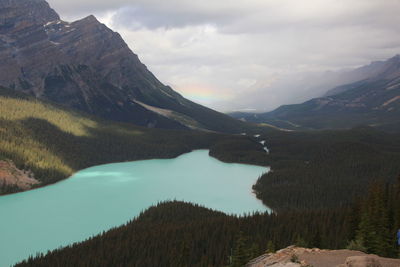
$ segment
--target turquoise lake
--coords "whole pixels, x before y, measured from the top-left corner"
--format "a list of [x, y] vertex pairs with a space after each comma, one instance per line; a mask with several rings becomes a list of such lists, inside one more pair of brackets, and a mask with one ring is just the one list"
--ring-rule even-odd
[[254, 195], [251, 188], [260, 175], [268, 171], [266, 167], [238, 164], [227, 164], [210, 157], [207, 150], [197, 150], [172, 159], [160, 159], [102, 165], [89, 168], [78, 172], [68, 179], [53, 185], [34, 190], [16, 194], [0, 197], [0, 267], [7, 267], [39, 252], [43, 252], [86, 239], [103, 231], [127, 222], [152, 205], [165, 200], [182, 200], [203, 205], [203, 206], [230, 214], [242, 214], [257, 211], [263, 212], [269, 210]]

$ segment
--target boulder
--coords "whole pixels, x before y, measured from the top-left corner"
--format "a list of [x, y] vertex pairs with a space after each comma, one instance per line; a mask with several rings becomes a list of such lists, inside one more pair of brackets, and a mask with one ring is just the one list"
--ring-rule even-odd
[[345, 264], [341, 266], [348, 267], [382, 267], [382, 266], [379, 261], [379, 260], [374, 257], [370, 256], [353, 256], [347, 258]]

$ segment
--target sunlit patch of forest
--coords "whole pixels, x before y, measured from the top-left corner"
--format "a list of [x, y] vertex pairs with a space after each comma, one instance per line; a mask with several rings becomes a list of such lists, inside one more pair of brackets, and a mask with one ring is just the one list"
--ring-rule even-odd
[[[60, 106], [41, 101], [29, 96], [0, 87], [0, 159], [12, 160], [19, 169], [31, 170], [42, 185], [50, 184], [70, 176], [73, 172], [87, 167], [105, 163], [129, 161], [141, 159], [158, 158], [171, 158], [194, 149], [207, 148], [220, 140], [231, 138], [237, 139], [243, 137], [193, 131], [181, 131], [154, 129], [139, 127], [133, 125], [102, 120], [85, 114], [66, 109]], [[3, 186], [0, 189], [0, 194], [15, 192], [19, 188]]]

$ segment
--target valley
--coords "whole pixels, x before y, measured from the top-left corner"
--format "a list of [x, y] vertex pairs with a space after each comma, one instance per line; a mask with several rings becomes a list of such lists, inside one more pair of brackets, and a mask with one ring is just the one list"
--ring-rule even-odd
[[[400, 257], [396, 234], [400, 226], [400, 55], [338, 72], [325, 72], [316, 85], [311, 81], [300, 81], [326, 93], [302, 103], [285, 105], [267, 113], [237, 112], [225, 114], [189, 100], [156, 77], [139, 58], [120, 34], [111, 29], [121, 10], [110, 13], [105, 17], [108, 27], [92, 14], [71, 22], [64, 20], [45, 0], [0, 0], [0, 267], [19, 266], [45, 267], [154, 266], [186, 267], [191, 266], [241, 267], [263, 254], [273, 255], [278, 250], [294, 245], [302, 251], [318, 251], [322, 249], [344, 249], [393, 258]], [[201, 86], [194, 83], [183, 89], [194, 92], [200, 88], [203, 97], [212, 91], [216, 101], [246, 101], [233, 97], [248, 92], [258, 103], [262, 98], [253, 87], [238, 90], [234, 85], [246, 86], [267, 79], [261, 71], [283, 71], [272, 61], [269, 67], [258, 62], [262, 55], [224, 65], [218, 61], [233, 57], [237, 39], [213, 46], [212, 63], [208, 65], [188, 51], [187, 46], [205, 49], [200, 42], [236, 35], [217, 23], [198, 28], [195, 35], [186, 40], [175, 31], [189, 31], [192, 25], [180, 28], [169, 25], [131, 25], [125, 21], [124, 35], [133, 30], [144, 40], [157, 31], [156, 40], [160, 47], [154, 54], [143, 48], [151, 62], [163, 62], [155, 69], [172, 75], [171, 81], [189, 81], [184, 69], [171, 65], [178, 50], [185, 51], [185, 58], [176, 59], [181, 65], [190, 59], [200, 79], [206, 74], [214, 76]], [[230, 67], [253, 72], [249, 77], [231, 74], [229, 83], [220, 83]], [[173, 48], [174, 54], [160, 60], [155, 56]], [[157, 39], [175, 36], [177, 40], [164, 43]], [[142, 18], [141, 9], [134, 9], [137, 14], [128, 21]], [[314, 66], [312, 62], [301, 62], [300, 67]], [[253, 49], [240, 49], [244, 56]], [[214, 82], [223, 86], [214, 92]], [[313, 61], [322, 56], [313, 53]], [[273, 100], [275, 94], [266, 94]], [[275, 74], [268, 81], [273, 83]]]
[[230, 114], [234, 117], [245, 121], [259, 123], [265, 123], [285, 129], [296, 130], [346, 129], [348, 129], [362, 125], [367, 125], [379, 129], [392, 132], [398, 132], [400, 129], [399, 115], [400, 77], [400, 56], [397, 55], [383, 62], [382, 62], [359, 81], [347, 84], [343, 84], [328, 91], [324, 96], [310, 100], [300, 104], [284, 105], [270, 112], [264, 113], [246, 113], [240, 112]]
[[[210, 148], [213, 144], [230, 139], [246, 139], [246, 137], [204, 132], [168, 130], [159, 130], [135, 126], [130, 124], [107, 121], [76, 111], [69, 110], [64, 107], [30, 97], [4, 88], [0, 88], [0, 101], [2, 109], [0, 116], [0, 159], [10, 160], [21, 170], [32, 172], [34, 176], [40, 183], [34, 183], [33, 187], [47, 185], [66, 178], [79, 170], [92, 166], [107, 163], [128, 161], [153, 158], [172, 158], [195, 149], [201, 149]], [[0, 184], [0, 194], [10, 193], [25, 189], [16, 187], [11, 184]]]

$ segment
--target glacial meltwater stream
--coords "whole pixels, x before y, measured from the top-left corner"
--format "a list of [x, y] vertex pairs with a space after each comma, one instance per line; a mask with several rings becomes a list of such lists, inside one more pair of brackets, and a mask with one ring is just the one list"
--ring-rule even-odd
[[124, 223], [133, 218], [153, 204], [167, 200], [182, 200], [200, 204], [206, 207], [232, 214], [242, 214], [257, 211], [265, 212], [267, 209], [254, 195], [251, 188], [261, 174], [269, 170], [265, 167], [237, 164], [226, 164], [208, 156], [208, 150], [197, 150], [174, 159], [150, 160], [102, 165], [86, 169], [78, 172], [70, 178], [57, 184], [26, 192], [0, 197], [0, 267], [7, 267], [39, 252], [44, 252], [79, 241]]

